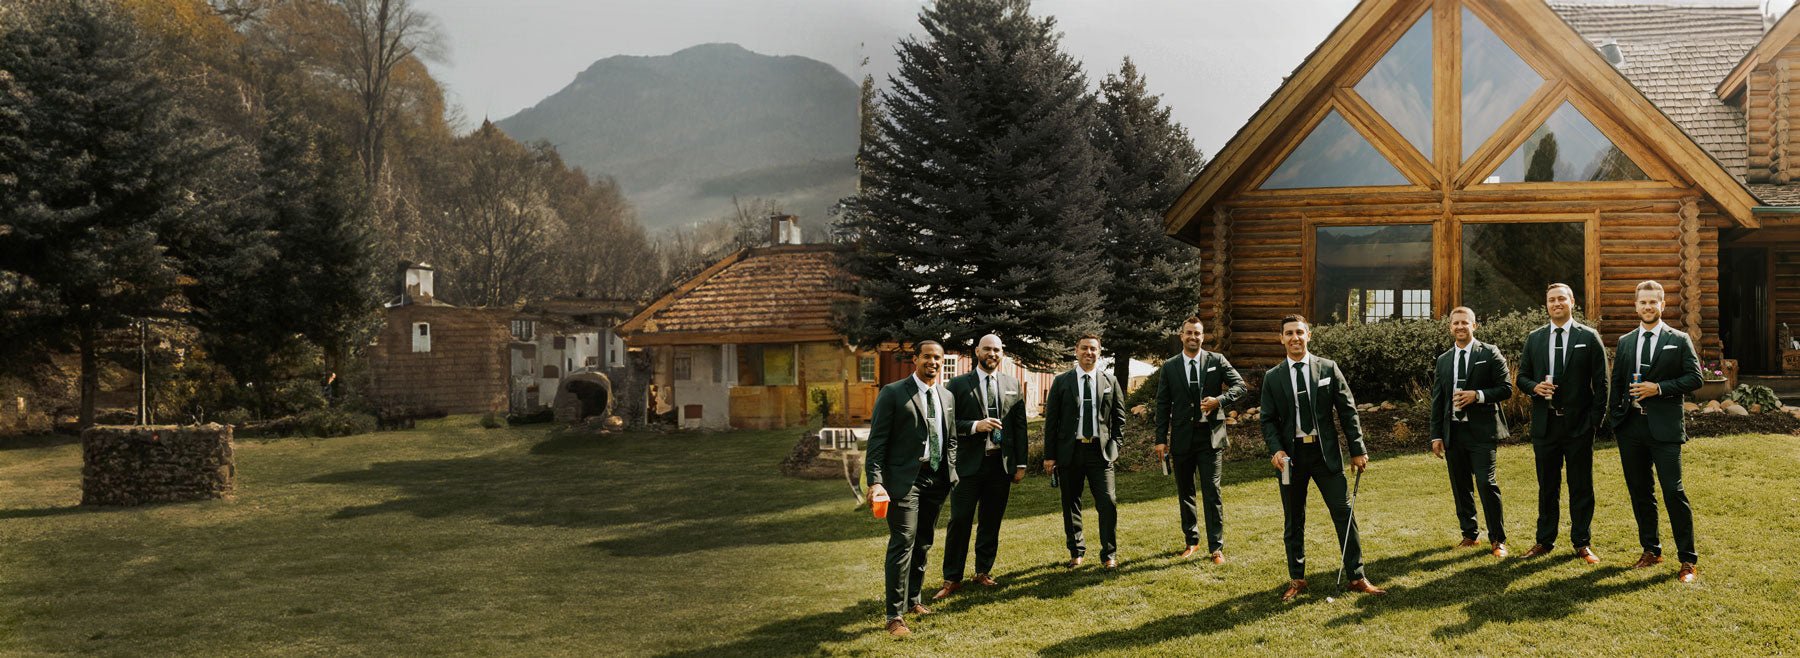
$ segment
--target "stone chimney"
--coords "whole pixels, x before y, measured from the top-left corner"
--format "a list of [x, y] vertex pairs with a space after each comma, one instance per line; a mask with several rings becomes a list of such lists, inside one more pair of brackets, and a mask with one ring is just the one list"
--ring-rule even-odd
[[792, 215], [774, 215], [770, 216], [771, 230], [770, 245], [792, 244], [796, 245], [804, 243], [797, 216]]

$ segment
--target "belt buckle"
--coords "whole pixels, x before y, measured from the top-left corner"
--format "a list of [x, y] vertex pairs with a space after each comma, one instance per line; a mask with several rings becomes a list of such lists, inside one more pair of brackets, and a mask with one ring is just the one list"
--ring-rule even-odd
[[1301, 438], [1302, 443], [1310, 444], [1316, 443], [1318, 438], [1317, 435], [1307, 435]]

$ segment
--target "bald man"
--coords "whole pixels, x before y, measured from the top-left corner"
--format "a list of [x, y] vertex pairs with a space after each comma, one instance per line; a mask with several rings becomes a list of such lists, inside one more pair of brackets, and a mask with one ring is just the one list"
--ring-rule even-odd
[[1012, 376], [998, 371], [1004, 360], [1004, 347], [999, 335], [989, 334], [981, 338], [976, 349], [977, 368], [945, 384], [955, 401], [959, 480], [951, 493], [951, 513], [946, 533], [943, 586], [933, 598], [944, 599], [961, 588], [972, 525], [976, 530], [974, 584], [990, 587], [997, 584], [992, 575], [999, 544], [999, 532], [1012, 485], [1024, 479], [1028, 455], [1024, 385]]

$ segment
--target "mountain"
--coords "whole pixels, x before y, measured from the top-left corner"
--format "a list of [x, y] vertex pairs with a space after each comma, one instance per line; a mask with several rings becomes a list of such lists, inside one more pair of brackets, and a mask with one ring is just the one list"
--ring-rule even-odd
[[810, 226], [824, 226], [827, 208], [854, 191], [858, 125], [858, 84], [830, 65], [804, 57], [760, 55], [733, 44], [705, 44], [664, 56], [614, 56], [597, 61], [567, 86], [528, 109], [496, 123], [504, 132], [521, 141], [546, 140], [555, 145], [565, 160], [595, 175], [617, 179], [645, 226], [653, 231], [717, 218], [732, 211], [733, 194], [746, 202], [758, 197], [776, 199]]

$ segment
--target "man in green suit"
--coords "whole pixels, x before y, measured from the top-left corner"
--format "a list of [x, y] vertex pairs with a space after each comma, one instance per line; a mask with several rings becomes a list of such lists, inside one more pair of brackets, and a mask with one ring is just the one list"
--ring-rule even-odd
[[954, 399], [938, 381], [945, 350], [937, 341], [920, 341], [915, 348], [915, 372], [911, 377], [883, 386], [875, 402], [865, 461], [871, 499], [887, 495], [891, 500], [887, 517], [890, 533], [885, 562], [885, 590], [887, 630], [893, 636], [907, 636], [911, 632], [901, 617], [907, 611], [919, 616], [932, 612], [922, 604], [921, 592], [936, 519], [943, 503], [957, 480]]
[[1467, 307], [1456, 307], [1449, 316], [1453, 347], [1437, 358], [1435, 379], [1431, 391], [1431, 452], [1447, 462], [1456, 514], [1463, 537], [1457, 548], [1476, 547], [1479, 534], [1473, 491], [1479, 489], [1482, 507], [1486, 517], [1492, 555], [1501, 559], [1508, 555], [1497, 469], [1497, 443], [1509, 435], [1501, 402], [1511, 397], [1513, 387], [1505, 358], [1498, 348], [1475, 340], [1477, 323], [1474, 311]]
[[1664, 290], [1657, 281], [1644, 281], [1637, 286], [1635, 307], [1641, 323], [1639, 328], [1620, 336], [1613, 370], [1609, 403], [1609, 423], [1616, 435], [1626, 483], [1644, 552], [1633, 567], [1646, 568], [1663, 562], [1654, 494], [1659, 479], [1680, 561], [1677, 580], [1684, 583], [1693, 582], [1697, 573], [1692, 510], [1683, 485], [1681, 451], [1686, 438], [1681, 397], [1702, 386], [1697, 355], [1690, 336], [1661, 322], [1664, 305]]
[[1605, 415], [1608, 376], [1605, 348], [1597, 331], [1572, 319], [1573, 291], [1567, 284], [1554, 283], [1546, 290], [1546, 308], [1551, 322], [1527, 335], [1516, 377], [1518, 391], [1530, 395], [1532, 411], [1530, 427], [1539, 489], [1535, 544], [1523, 557], [1531, 558], [1552, 552], [1558, 532], [1560, 488], [1565, 462], [1569, 492], [1570, 536], [1576, 556], [1592, 565], [1600, 561], [1591, 548], [1591, 526], [1595, 505], [1592, 472], [1594, 435]]
[[1314, 481], [1330, 512], [1343, 553], [1343, 567], [1352, 579], [1346, 589], [1378, 596], [1387, 592], [1372, 585], [1365, 576], [1359, 535], [1352, 524], [1349, 494], [1336, 424], [1341, 426], [1350, 454], [1350, 467], [1360, 472], [1367, 468], [1367, 456], [1351, 388], [1335, 362], [1309, 354], [1310, 328], [1304, 316], [1293, 314], [1281, 319], [1281, 340], [1288, 356], [1265, 373], [1261, 390], [1262, 431], [1275, 469], [1288, 471], [1279, 488], [1284, 515], [1284, 536], [1290, 582], [1282, 595], [1282, 602], [1292, 601], [1306, 589], [1304, 539], [1307, 481]]
[[976, 528], [974, 583], [990, 587], [997, 584], [991, 574], [997, 556], [1000, 529], [1012, 485], [1025, 478], [1028, 456], [1025, 386], [1013, 376], [998, 371], [1004, 359], [1004, 347], [999, 335], [989, 334], [981, 338], [975, 350], [978, 368], [946, 383], [956, 408], [958, 480], [950, 495], [951, 513], [947, 528], [944, 567], [945, 583], [933, 598], [943, 599], [961, 588], [972, 526]]
[[1235, 403], [1247, 391], [1242, 378], [1222, 354], [1203, 351], [1204, 329], [1199, 317], [1188, 317], [1182, 326], [1180, 336], [1184, 352], [1166, 360], [1160, 368], [1156, 394], [1155, 421], [1155, 449], [1158, 459], [1168, 459], [1172, 454], [1185, 547], [1177, 556], [1185, 559], [1197, 552], [1199, 546], [1198, 509], [1196, 505], [1195, 476], [1197, 469], [1200, 479], [1200, 491], [1206, 506], [1204, 513], [1210, 558], [1216, 564], [1223, 564], [1223, 510], [1220, 491], [1223, 452], [1228, 445], [1223, 407]]
[[1056, 377], [1053, 381], [1047, 398], [1044, 431], [1045, 472], [1055, 475], [1060, 473], [1063, 522], [1067, 547], [1071, 556], [1068, 566], [1074, 569], [1082, 564], [1086, 549], [1083, 537], [1081, 497], [1084, 486], [1092, 490], [1100, 524], [1101, 558], [1103, 566], [1110, 569], [1117, 567], [1117, 509], [1114, 465], [1122, 439], [1125, 391], [1111, 374], [1097, 368], [1101, 347], [1098, 335], [1089, 334], [1081, 337], [1077, 344], [1077, 367]]

